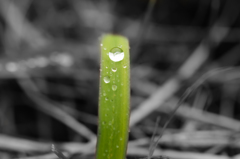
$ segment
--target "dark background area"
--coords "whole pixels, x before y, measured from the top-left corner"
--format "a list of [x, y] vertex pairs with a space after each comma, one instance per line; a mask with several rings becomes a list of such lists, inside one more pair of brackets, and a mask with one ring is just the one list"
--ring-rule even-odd
[[[159, 108], [150, 114], [146, 114], [131, 127], [130, 138], [129, 154], [134, 155], [148, 155], [140, 153], [142, 147], [147, 153], [157, 116], [161, 116], [160, 128], [168, 120], [172, 110], [185, 91], [210, 71], [213, 73], [184, 101], [184, 108], [177, 112], [174, 119], [169, 125], [157, 149], [162, 150], [162, 154], [174, 158], [178, 157], [182, 158], [189, 153], [194, 153], [190, 158], [197, 159], [201, 154], [210, 159], [217, 156], [222, 156], [239, 158], [240, 148], [239, 144], [240, 114], [239, 104], [240, 100], [239, 80], [240, 76], [239, 66], [240, 62], [240, 15], [240, 0], [105, 0], [0, 0], [0, 155], [0, 159], [27, 158], [46, 155], [48, 159], [57, 158], [50, 151], [51, 143], [57, 143], [62, 152], [73, 158], [83, 158], [86, 151], [83, 147], [89, 143], [89, 139], [75, 130], [80, 126], [76, 123], [68, 124], [69, 119], [66, 115], [72, 117], [89, 130], [97, 135], [97, 127], [100, 43], [101, 36], [108, 33], [113, 33], [123, 35], [129, 38], [131, 61], [131, 110], [134, 115], [141, 114], [138, 108], [147, 100], [151, 101], [151, 97], [158, 94], [158, 90], [162, 89], [165, 94], [170, 94], [159, 103]], [[177, 88], [167, 88], [163, 87], [172, 79], [177, 79]], [[89, 148], [90, 154], [95, 154], [93, 143]], [[77, 143], [81, 145], [70, 145], [66, 143]], [[66, 113], [62, 117], [58, 111]], [[226, 71], [215, 71], [230, 68]]]

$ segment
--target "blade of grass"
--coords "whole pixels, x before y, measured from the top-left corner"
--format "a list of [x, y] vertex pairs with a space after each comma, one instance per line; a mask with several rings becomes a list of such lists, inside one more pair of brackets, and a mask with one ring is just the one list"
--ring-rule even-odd
[[101, 60], [100, 79], [99, 102], [99, 118], [98, 137], [96, 157], [98, 159], [125, 159], [126, 152], [128, 139], [129, 125], [129, 116], [130, 94], [130, 83], [129, 74], [130, 70], [129, 59], [129, 46], [128, 41], [125, 37], [117, 35], [108, 34], [108, 35], [103, 36], [102, 40], [101, 49]]

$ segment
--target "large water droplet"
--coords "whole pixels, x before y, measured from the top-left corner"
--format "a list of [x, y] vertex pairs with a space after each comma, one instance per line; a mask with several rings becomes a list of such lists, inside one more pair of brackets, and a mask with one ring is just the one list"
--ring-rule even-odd
[[117, 90], [117, 85], [112, 85], [112, 90], [115, 91]]
[[110, 77], [109, 76], [105, 76], [103, 79], [105, 83], [109, 83], [110, 81]]
[[122, 61], [124, 57], [124, 53], [122, 49], [118, 47], [115, 47], [111, 49], [109, 53], [109, 57], [112, 61], [117, 62], [121, 61], [121, 59]]
[[117, 70], [116, 66], [115, 68], [114, 66], [112, 69], [113, 72], [116, 72]]

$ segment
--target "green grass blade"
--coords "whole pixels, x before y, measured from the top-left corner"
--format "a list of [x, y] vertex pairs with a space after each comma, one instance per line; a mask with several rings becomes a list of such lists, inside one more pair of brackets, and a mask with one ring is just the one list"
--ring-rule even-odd
[[101, 59], [100, 80], [99, 103], [99, 117], [98, 138], [96, 156], [97, 159], [125, 159], [126, 152], [128, 140], [129, 118], [130, 92], [130, 80], [129, 76], [130, 72], [129, 55], [129, 46], [128, 41], [125, 37], [117, 35], [108, 34], [108, 35], [103, 36], [101, 46]]

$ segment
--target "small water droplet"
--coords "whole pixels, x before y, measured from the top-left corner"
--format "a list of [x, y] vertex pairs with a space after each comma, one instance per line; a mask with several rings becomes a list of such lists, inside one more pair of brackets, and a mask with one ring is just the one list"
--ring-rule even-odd
[[122, 138], [119, 139], [122, 140]]
[[116, 147], [117, 148], [119, 148], [118, 144]]
[[122, 60], [123, 60], [124, 56], [124, 53], [122, 49], [118, 47], [115, 47], [111, 49], [109, 53], [109, 58], [114, 62], [118, 62]]
[[123, 83], [120, 84], [123, 86]]
[[105, 122], [102, 122], [103, 125], [105, 125]]
[[113, 123], [109, 122], [109, 126], [110, 125]]
[[112, 69], [113, 72], [116, 72], [117, 70], [116, 66], [115, 68], [114, 66]]
[[104, 48], [104, 50], [107, 50], [107, 48]]
[[103, 79], [105, 83], [109, 83], [110, 81], [110, 77], [109, 76], [105, 76]]
[[108, 98], [106, 96], [105, 100], [108, 101]]
[[106, 94], [107, 93], [103, 92], [103, 96], [106, 96]]
[[105, 114], [106, 117], [109, 115]]
[[100, 44], [100, 46], [103, 46], [103, 44]]
[[108, 68], [107, 65], [106, 68]]
[[112, 85], [112, 90], [115, 91], [117, 90], [117, 85]]
[[102, 70], [103, 69], [99, 69], [101, 73]]
[[122, 48], [122, 45], [117, 46], [120, 48]]
[[123, 65], [123, 68], [127, 68], [127, 65]]

